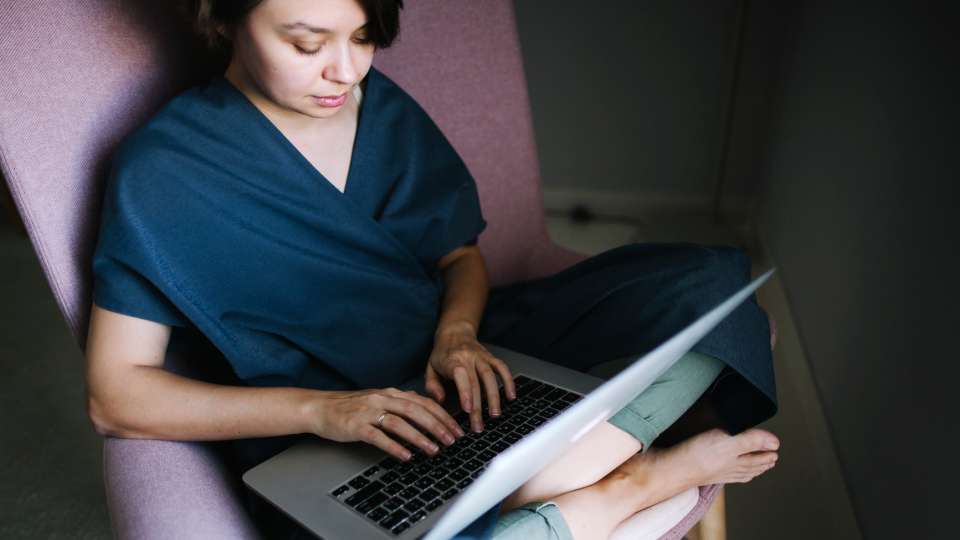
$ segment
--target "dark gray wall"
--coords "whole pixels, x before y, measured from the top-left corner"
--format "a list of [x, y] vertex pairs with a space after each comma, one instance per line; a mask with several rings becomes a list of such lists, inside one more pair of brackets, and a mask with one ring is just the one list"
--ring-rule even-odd
[[662, 0], [639, 2], [601, 0], [587, 3], [573, 0], [518, 0], [515, 4], [545, 188], [572, 188], [709, 197], [713, 188], [719, 144], [721, 107], [724, 96], [723, 76], [731, 41], [732, 20], [735, 16], [736, 0]]
[[868, 3], [806, 0], [791, 20], [767, 149], [756, 158], [766, 163], [759, 228], [774, 253], [811, 364], [862, 530], [866, 538], [954, 538], [956, 464], [958, 359], [953, 339], [958, 333], [958, 229], [956, 182], [960, 176], [957, 58], [957, 9], [929, 2]]

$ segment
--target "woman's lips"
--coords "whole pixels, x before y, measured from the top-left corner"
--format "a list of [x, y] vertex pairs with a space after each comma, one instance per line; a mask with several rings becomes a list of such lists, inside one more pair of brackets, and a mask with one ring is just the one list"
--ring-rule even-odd
[[338, 107], [344, 104], [346, 100], [347, 92], [346, 92], [338, 96], [311, 96], [318, 105], [325, 107]]

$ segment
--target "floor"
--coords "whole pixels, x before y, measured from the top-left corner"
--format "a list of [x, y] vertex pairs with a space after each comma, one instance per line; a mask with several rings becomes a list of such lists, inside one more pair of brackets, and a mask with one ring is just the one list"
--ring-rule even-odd
[[[46, 538], [110, 538], [110, 528], [101, 479], [101, 442], [88, 423], [84, 408], [83, 360], [58, 311], [29, 243], [8, 225], [0, 221], [0, 297], [5, 300], [0, 306], [0, 367], [6, 375], [4, 391], [0, 395], [0, 425], [5, 426], [0, 439], [0, 539]], [[859, 538], [849, 502], [799, 342], [791, 333], [790, 312], [775, 276], [759, 293], [761, 303], [776, 317], [780, 327], [780, 344], [775, 354], [781, 413], [763, 426], [777, 434], [783, 443], [779, 463], [773, 470], [749, 483], [727, 485], [728, 537], [732, 539]], [[547, 217], [551, 235], [558, 243], [589, 255], [629, 242], [689, 241], [698, 243], [740, 245], [755, 259], [755, 274], [768, 266], [761, 248], [746, 231], [726, 228], [689, 218], [645, 224], [595, 221], [588, 223], [575, 222], [560, 214]]]

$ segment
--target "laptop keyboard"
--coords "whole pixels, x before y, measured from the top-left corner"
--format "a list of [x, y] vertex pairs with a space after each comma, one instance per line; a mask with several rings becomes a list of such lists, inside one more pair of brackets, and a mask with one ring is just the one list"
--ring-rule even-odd
[[507, 401], [501, 388], [501, 415], [495, 418], [488, 415], [486, 407], [483, 415], [484, 431], [476, 434], [470, 430], [468, 414], [461, 412], [453, 417], [467, 434], [448, 447], [440, 446], [440, 452], [431, 457], [409, 443], [404, 444], [414, 456], [406, 463], [389, 456], [331, 491], [330, 495], [381, 528], [398, 535], [430, 514], [471, 484], [481, 474], [492, 459], [582, 397], [577, 394], [522, 375], [515, 378], [517, 400]]

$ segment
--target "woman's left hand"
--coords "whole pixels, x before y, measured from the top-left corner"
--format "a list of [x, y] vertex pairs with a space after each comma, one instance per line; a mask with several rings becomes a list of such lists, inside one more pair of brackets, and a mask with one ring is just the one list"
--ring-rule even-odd
[[433, 350], [426, 368], [425, 382], [427, 392], [439, 402], [444, 401], [445, 393], [441, 378], [451, 379], [455, 382], [459, 395], [461, 408], [470, 415], [473, 432], [479, 432], [483, 430], [481, 394], [485, 391], [490, 416], [499, 416], [501, 410], [497, 376], [503, 381], [506, 396], [512, 401], [516, 397], [513, 377], [507, 365], [501, 360], [495, 357], [477, 340], [475, 331], [467, 324], [457, 327], [444, 329], [436, 334]]

